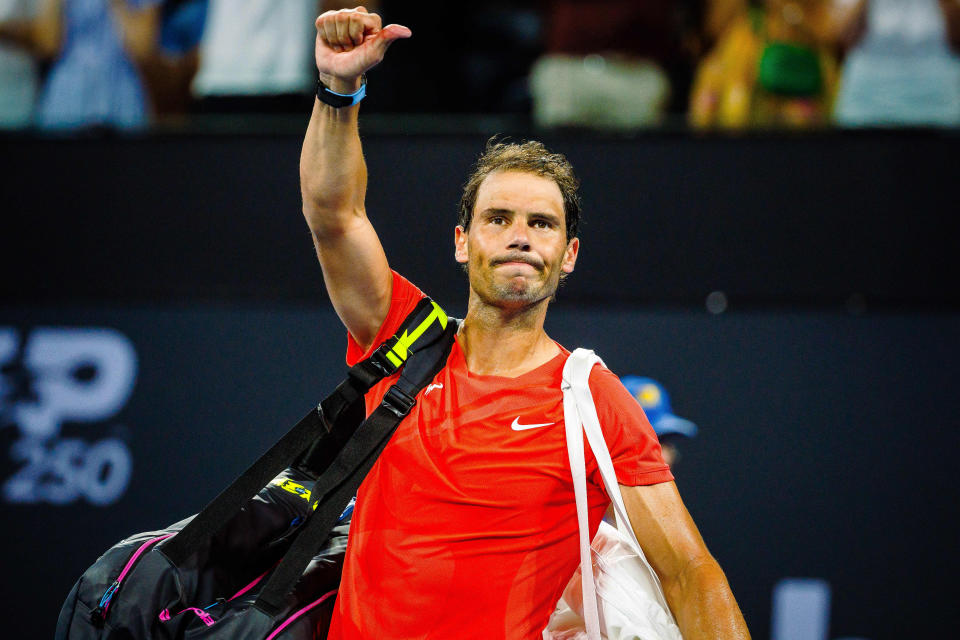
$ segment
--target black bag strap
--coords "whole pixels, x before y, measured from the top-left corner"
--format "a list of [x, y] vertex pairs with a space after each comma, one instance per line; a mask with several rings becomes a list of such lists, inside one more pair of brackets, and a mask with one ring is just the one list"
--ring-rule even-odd
[[[422, 345], [441, 340], [453, 327], [443, 310], [429, 298], [424, 298], [405, 319], [395, 335], [383, 343], [367, 358], [350, 368], [346, 379], [326, 398], [303, 418], [215, 498], [180, 532], [163, 543], [158, 547], [175, 566], [181, 567], [200, 546], [210, 541], [227, 522], [238, 513], [245, 503], [286, 467], [299, 464], [322, 472], [324, 459], [328, 462], [337, 452], [336, 445], [347, 442], [363, 416], [362, 408], [363, 396], [374, 384], [395, 373], [404, 365], [410, 354], [421, 350]], [[333, 436], [332, 443], [322, 436]]]
[[438, 339], [418, 346], [406, 363], [397, 382], [388, 390], [381, 403], [354, 433], [335, 459], [316, 482], [311, 497], [316, 509], [281, 561], [263, 587], [254, 605], [269, 616], [276, 616], [283, 611], [287, 594], [291, 592], [310, 561], [326, 539], [399, 424], [415, 404], [415, 397], [444, 366], [458, 328], [456, 322], [446, 322]]

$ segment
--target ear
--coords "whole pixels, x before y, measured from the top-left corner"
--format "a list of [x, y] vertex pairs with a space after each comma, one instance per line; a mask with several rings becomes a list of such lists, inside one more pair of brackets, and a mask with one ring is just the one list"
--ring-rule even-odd
[[455, 229], [455, 258], [458, 263], [464, 264], [468, 262], [468, 252], [467, 247], [468, 233], [462, 226], [458, 225]]
[[562, 272], [568, 274], [573, 272], [579, 249], [579, 238], [574, 237], [568, 244], [564, 254], [564, 258], [561, 267]]

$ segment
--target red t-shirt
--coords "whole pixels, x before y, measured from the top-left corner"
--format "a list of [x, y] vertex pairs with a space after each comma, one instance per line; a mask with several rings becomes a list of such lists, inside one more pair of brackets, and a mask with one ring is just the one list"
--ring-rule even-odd
[[[329, 639], [538, 639], [579, 561], [578, 531], [574, 494], [565, 441], [560, 374], [569, 351], [517, 378], [471, 374], [459, 344], [455, 343], [445, 366], [422, 392], [360, 487], [351, 524], [343, 574]], [[672, 481], [654, 432], [636, 401], [608, 369], [596, 367], [589, 378], [598, 413], [620, 484], [633, 486]], [[424, 294], [401, 276], [394, 274], [391, 309], [373, 344], [390, 337]], [[595, 531], [609, 502], [595, 461], [585, 442], [591, 531]], [[377, 406], [394, 379], [386, 379], [371, 390], [366, 397], [368, 413]], [[352, 365], [367, 355], [350, 336], [346, 361]]]

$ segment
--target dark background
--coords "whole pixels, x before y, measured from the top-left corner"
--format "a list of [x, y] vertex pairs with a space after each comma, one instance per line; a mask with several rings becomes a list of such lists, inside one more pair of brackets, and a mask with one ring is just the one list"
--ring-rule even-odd
[[[547, 144], [567, 154], [582, 178], [584, 211], [582, 263], [560, 298], [575, 304], [700, 305], [709, 291], [724, 290], [734, 307], [759, 305], [841, 307], [855, 294], [870, 307], [957, 309], [960, 293], [951, 276], [957, 271], [957, 134], [936, 132], [826, 132], [806, 135], [773, 134], [748, 137], [697, 137], [684, 134], [651, 134], [636, 138], [546, 137]], [[2, 264], [0, 294], [8, 302], [118, 301], [293, 301], [316, 306], [325, 295], [307, 230], [300, 214], [298, 167], [301, 134], [269, 136], [159, 136], [140, 139], [41, 140], [0, 137], [0, 170], [4, 180]], [[460, 187], [487, 137], [371, 134], [364, 137], [370, 176], [368, 211], [396, 268], [417, 282], [428, 282], [435, 298], [462, 299], [465, 281], [452, 263], [453, 233]]]
[[[755, 638], [768, 637], [772, 586], [783, 577], [822, 577], [833, 586], [831, 637], [947, 637], [953, 627], [957, 488], [951, 457], [958, 451], [955, 379], [960, 340], [956, 270], [956, 136], [940, 132], [874, 132], [703, 138], [663, 132], [620, 141], [563, 135], [546, 142], [569, 155], [583, 180], [585, 219], [579, 265], [548, 318], [548, 332], [565, 345], [593, 347], [616, 373], [655, 376], [672, 392], [675, 412], [698, 423], [702, 433], [684, 447], [676, 478], [688, 507], [725, 570]], [[298, 134], [271, 136], [157, 136], [138, 139], [39, 140], [17, 137], [0, 138], [0, 174], [4, 179], [0, 326], [16, 327], [23, 335], [40, 326], [112, 327], [129, 337], [137, 351], [139, 379], [119, 417], [134, 457], [128, 492], [114, 505], [3, 505], [3, 564], [8, 578], [2, 608], [7, 637], [50, 637], [58, 608], [74, 579], [109, 545], [129, 533], [165, 525], [195, 511], [331, 388], [343, 373], [344, 334], [325, 296], [297, 195]], [[466, 280], [452, 259], [452, 232], [459, 187], [486, 137], [370, 134], [364, 138], [371, 179], [367, 206], [393, 264], [456, 315], [464, 311]], [[720, 315], [708, 314], [702, 303], [710, 291], [725, 291], [730, 306]], [[16, 424], [0, 430], [5, 453], [17, 437]], [[105, 425], [65, 425], [71, 434], [93, 433]], [[4, 481], [18, 467], [4, 455]]]

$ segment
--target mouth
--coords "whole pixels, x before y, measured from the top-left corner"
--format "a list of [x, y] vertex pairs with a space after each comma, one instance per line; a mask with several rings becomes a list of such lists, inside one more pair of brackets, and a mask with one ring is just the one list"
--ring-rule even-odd
[[542, 270], [543, 264], [534, 260], [533, 258], [525, 256], [510, 255], [495, 259], [491, 263], [492, 267], [505, 266], [520, 266], [522, 265], [531, 267], [536, 270]]

